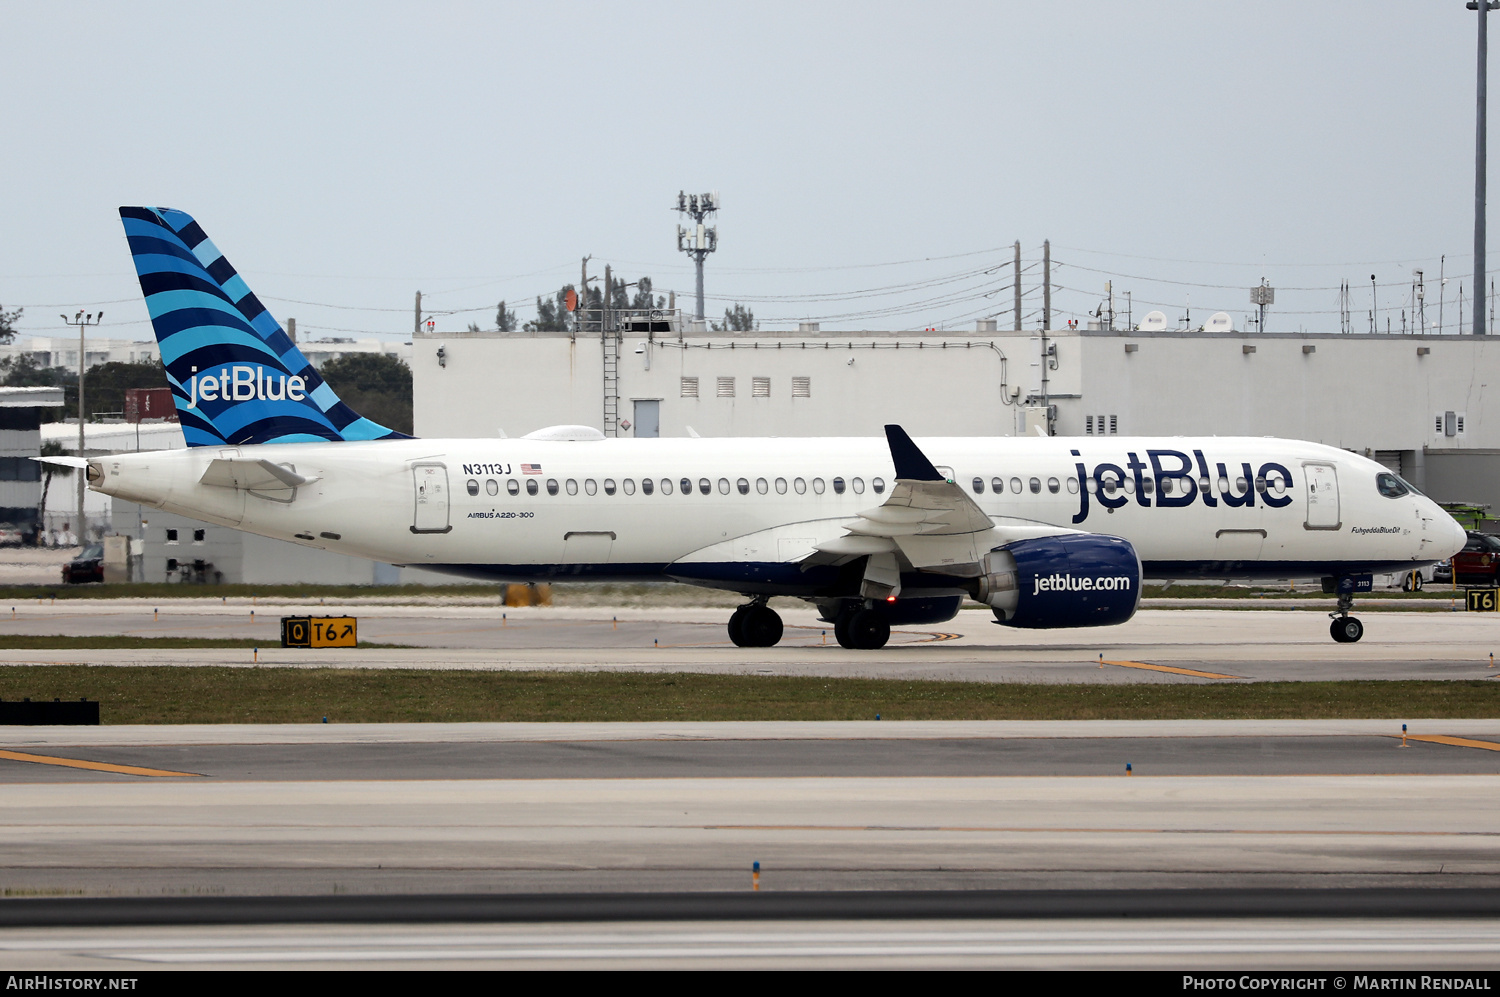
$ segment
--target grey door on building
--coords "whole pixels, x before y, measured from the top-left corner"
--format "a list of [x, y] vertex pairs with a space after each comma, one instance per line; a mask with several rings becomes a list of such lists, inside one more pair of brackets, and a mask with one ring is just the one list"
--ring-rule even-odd
[[660, 401], [655, 399], [649, 400], [638, 399], [633, 401], [634, 406], [633, 425], [635, 438], [658, 438], [660, 434], [659, 413]]

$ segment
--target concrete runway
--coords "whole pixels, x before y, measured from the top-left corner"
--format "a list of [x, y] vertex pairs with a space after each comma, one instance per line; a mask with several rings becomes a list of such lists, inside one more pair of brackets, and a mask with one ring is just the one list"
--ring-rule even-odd
[[[996, 626], [987, 611], [967, 610], [940, 627], [898, 627], [889, 646], [879, 651], [842, 650], [810, 609], [786, 609], [787, 636], [775, 649], [735, 649], [724, 634], [725, 611], [712, 609], [509, 609], [451, 602], [428, 605], [354, 604], [318, 607], [214, 604], [203, 599], [168, 604], [111, 599], [97, 603], [16, 604], [14, 620], [0, 606], [0, 639], [7, 633], [152, 637], [228, 637], [263, 640], [258, 662], [278, 665], [556, 670], [623, 669], [1036, 682], [1212, 682], [1241, 680], [1484, 679], [1500, 676], [1489, 655], [1500, 650], [1500, 614], [1383, 611], [1366, 615], [1367, 637], [1356, 645], [1337, 645], [1328, 638], [1326, 616], [1313, 611], [1216, 609], [1144, 610], [1120, 627], [1031, 632]], [[255, 657], [248, 649], [0, 651], [0, 663], [183, 664], [250, 665]], [[397, 649], [296, 650], [279, 648], [280, 616], [311, 613], [357, 616], [362, 641], [410, 645]]]
[[[1407, 749], [1390, 721], [1300, 721], [309, 725], [0, 729], [0, 903], [24, 903], [28, 898], [400, 895], [748, 890], [751, 862], [760, 861], [762, 891], [893, 890], [1391, 887], [1500, 887], [1500, 720], [1412, 721]], [[1408, 921], [1200, 919], [1184, 922], [933, 921], [349, 926], [14, 928], [0, 929], [0, 968], [107, 969], [135, 966], [593, 966], [1243, 966], [1247, 957], [1284, 966], [1486, 966], [1500, 953], [1500, 920]]]

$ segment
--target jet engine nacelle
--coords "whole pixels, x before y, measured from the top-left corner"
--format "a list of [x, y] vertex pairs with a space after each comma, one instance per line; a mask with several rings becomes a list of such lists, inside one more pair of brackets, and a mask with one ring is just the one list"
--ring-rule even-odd
[[985, 573], [977, 580], [975, 598], [991, 606], [1000, 624], [1029, 628], [1053, 628], [1114, 625], [1131, 619], [1140, 601], [1141, 563], [1131, 544], [1122, 538], [1093, 534], [1070, 534], [1018, 541], [993, 550], [985, 557]]

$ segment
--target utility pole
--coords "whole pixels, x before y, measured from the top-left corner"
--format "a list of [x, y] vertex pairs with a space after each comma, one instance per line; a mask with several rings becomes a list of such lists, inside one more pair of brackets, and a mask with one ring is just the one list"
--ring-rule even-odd
[[1378, 331], [1377, 326], [1377, 320], [1378, 307], [1376, 286], [1376, 274], [1371, 274], [1370, 278], [1372, 286], [1371, 334], [1375, 334]]
[[1021, 276], [1022, 272], [1021, 259], [1021, 244], [1018, 239], [1014, 244], [1014, 263], [1013, 267], [1014, 273], [1013, 289], [1014, 307], [1014, 330], [1018, 332], [1022, 330], [1022, 291]]
[[1440, 277], [1439, 288], [1440, 292], [1439, 309], [1439, 335], [1445, 334], [1444, 309], [1446, 289], [1445, 264], [1445, 254], [1440, 257]]
[[695, 221], [695, 227], [690, 229], [678, 224], [678, 248], [694, 259], [696, 267], [696, 309], [695, 318], [700, 321], [705, 320], [704, 291], [704, 259], [717, 248], [717, 227], [706, 227], [704, 223], [706, 217], [716, 213], [721, 205], [718, 192], [688, 195], [680, 191], [676, 210], [681, 214], [689, 215]]
[[585, 331], [583, 327], [584, 319], [587, 312], [587, 290], [588, 286], [587, 265], [592, 255], [582, 256], [581, 272], [578, 295], [579, 299], [574, 326], [574, 337], [575, 341], [578, 332]]
[[1487, 12], [1500, 8], [1500, 0], [1469, 0], [1465, 8], [1478, 12], [1476, 112], [1475, 209], [1474, 244], [1474, 307], [1472, 335], [1484, 335], [1483, 308], [1486, 261], [1486, 152], [1487, 78]]
[[1051, 286], [1050, 271], [1051, 267], [1050, 256], [1050, 240], [1044, 240], [1044, 282], [1043, 321], [1042, 326], [1043, 330], [1051, 328]]
[[[85, 416], [86, 328], [99, 325], [102, 320], [102, 311], [96, 314], [85, 314], [81, 309], [71, 321], [64, 315], [60, 316], [67, 326], [76, 326], [79, 330], [78, 425], [78, 456], [82, 458], [85, 454]], [[85, 515], [84, 511], [86, 470], [79, 468], [76, 473], [77, 485], [77, 511], [76, 534], [81, 546], [86, 544]]]
[[422, 292], [418, 290], [415, 295], [414, 328], [414, 335], [420, 333], [421, 329], [421, 306]]

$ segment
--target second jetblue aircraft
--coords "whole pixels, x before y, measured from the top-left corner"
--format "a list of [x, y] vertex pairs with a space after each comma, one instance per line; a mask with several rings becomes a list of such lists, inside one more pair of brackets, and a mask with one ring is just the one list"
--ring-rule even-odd
[[1464, 545], [1465, 533], [1441, 508], [1378, 463], [1329, 446], [1269, 438], [911, 438], [897, 425], [873, 439], [608, 439], [587, 427], [558, 427], [518, 439], [411, 439], [360, 417], [338, 399], [191, 216], [170, 208], [124, 207], [120, 211], [188, 444], [185, 450], [88, 458], [86, 477], [95, 490], [213, 523], [346, 554], [497, 580], [668, 578], [745, 594], [727, 629], [739, 646], [768, 646], [780, 640], [783, 624], [766, 600], [780, 594], [816, 604], [844, 647], [880, 648], [893, 624], [934, 623], [952, 618], [967, 597], [992, 607], [997, 623], [1017, 627], [1093, 626], [1124, 622], [1136, 612], [1143, 578], [1322, 578], [1341, 595], [1329, 632], [1340, 642], [1357, 641], [1364, 628], [1350, 613], [1354, 593], [1370, 588], [1372, 573], [1403, 571], [1450, 556]]

